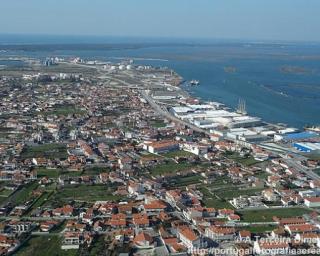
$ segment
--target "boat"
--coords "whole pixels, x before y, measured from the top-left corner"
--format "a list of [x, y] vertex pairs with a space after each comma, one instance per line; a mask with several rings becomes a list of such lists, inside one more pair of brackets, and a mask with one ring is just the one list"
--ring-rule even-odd
[[320, 132], [320, 126], [305, 126], [304, 129], [305, 130], [307, 131]]
[[199, 80], [191, 80], [190, 83], [191, 84], [189, 85], [196, 86], [200, 84]]
[[238, 107], [237, 107], [236, 111], [238, 114], [245, 115], [247, 114], [246, 108], [246, 104], [245, 100], [241, 99], [239, 99]]

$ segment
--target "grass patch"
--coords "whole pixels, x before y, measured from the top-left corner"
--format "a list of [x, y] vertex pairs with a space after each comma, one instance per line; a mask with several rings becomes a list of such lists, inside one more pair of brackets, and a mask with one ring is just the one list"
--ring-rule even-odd
[[50, 232], [51, 233], [56, 234], [60, 233], [65, 229], [66, 225], [66, 220], [63, 220], [53, 228]]
[[266, 180], [267, 178], [270, 174], [266, 173], [268, 172], [263, 171], [259, 171], [259, 173], [257, 173], [254, 175], [257, 179], [258, 178], [262, 180]]
[[256, 188], [241, 190], [235, 187], [236, 188], [224, 189], [214, 192], [220, 197], [226, 199], [231, 199], [235, 197], [244, 196], [244, 195], [251, 196], [255, 195], [263, 190], [263, 188]]
[[186, 186], [193, 184], [199, 183], [201, 179], [201, 176], [199, 175], [190, 175], [192, 176], [176, 177], [174, 178], [169, 181], [170, 185], [179, 187]]
[[90, 167], [85, 169], [84, 172], [85, 175], [100, 175], [98, 174], [103, 173], [110, 172], [110, 168], [103, 167], [99, 167], [95, 166], [96, 167]]
[[113, 190], [109, 187], [105, 185], [71, 185], [69, 186], [65, 186], [57, 191], [54, 195], [49, 201], [54, 201], [58, 202], [65, 203], [72, 200], [89, 202], [113, 200], [116, 201], [121, 199], [122, 197], [121, 196], [113, 195]]
[[51, 115], [63, 116], [74, 115], [83, 115], [87, 112], [84, 110], [80, 109], [75, 106], [71, 105], [62, 105], [60, 106], [55, 106], [53, 109], [43, 113], [43, 114], [48, 116]]
[[248, 166], [254, 165], [258, 163], [261, 163], [261, 161], [258, 161], [256, 160], [252, 157], [249, 157], [245, 158], [240, 158], [235, 160], [241, 164]]
[[272, 209], [254, 210], [242, 211], [238, 211], [238, 213], [241, 217], [244, 222], [269, 222], [273, 221], [273, 216], [282, 217], [292, 217], [301, 216], [310, 212], [310, 210], [302, 208], [294, 207], [296, 208], [290, 208]]
[[34, 196], [32, 195], [32, 191], [36, 189], [38, 186], [38, 185], [37, 181], [32, 181], [24, 186], [23, 188], [14, 193], [12, 197], [10, 197], [10, 201], [11, 201], [17, 205], [25, 203], [27, 201], [34, 199]]
[[150, 122], [152, 124], [150, 125], [156, 128], [161, 128], [166, 127], [166, 123], [162, 120], [154, 120]]
[[46, 191], [42, 193], [42, 194], [37, 200], [32, 207], [32, 209], [35, 209], [42, 206], [50, 197], [54, 192], [53, 191], [49, 192]]
[[33, 146], [26, 146], [23, 150], [21, 154], [22, 159], [31, 158], [38, 158], [59, 159], [66, 159], [67, 157], [67, 150], [66, 145], [57, 143], [52, 143], [50, 144], [45, 144]]
[[254, 165], [258, 163], [261, 163], [261, 161], [258, 161], [256, 160], [251, 156], [244, 157], [240, 156], [240, 154], [236, 152], [226, 152], [225, 155], [228, 158], [243, 165], [248, 166]]
[[312, 171], [318, 175], [320, 175], [320, 168], [318, 168]]
[[7, 197], [9, 196], [14, 192], [11, 190], [3, 188], [0, 192], [0, 197]]
[[231, 177], [225, 176], [218, 176], [210, 183], [210, 187], [221, 186], [228, 184], [232, 184], [232, 182], [230, 178]]
[[207, 187], [206, 187], [203, 186], [198, 188], [201, 193], [203, 194], [203, 198], [202, 200], [206, 207], [212, 207], [217, 209], [221, 209], [226, 208], [233, 209], [233, 207], [230, 203], [225, 200], [217, 198], [214, 194], [211, 194]]
[[103, 235], [98, 236], [100, 237], [95, 238], [92, 245], [89, 250], [89, 255], [92, 256], [101, 255], [105, 255], [108, 248], [107, 249], [107, 245]]
[[155, 176], [160, 175], [171, 173], [179, 172], [191, 169], [197, 166], [189, 163], [177, 163], [173, 162], [169, 161], [171, 162], [160, 164], [154, 167], [149, 171], [152, 173], [150, 174]]
[[177, 151], [170, 152], [162, 154], [160, 154], [164, 157], [169, 158], [181, 157], [184, 157], [189, 158], [187, 157], [195, 156], [195, 155], [189, 152], [181, 150], [177, 150]]
[[320, 160], [320, 154], [305, 154], [306, 157], [311, 160], [316, 160], [316, 161]]
[[34, 169], [37, 171], [37, 177], [40, 178], [44, 177], [53, 178], [58, 178], [61, 174], [61, 170], [57, 169], [38, 168]]
[[36, 168], [37, 172], [37, 177], [39, 178], [46, 177], [56, 179], [60, 176], [63, 175], [73, 177], [81, 176], [84, 173], [81, 171], [70, 171], [63, 169], [54, 169], [40, 168]]
[[69, 256], [74, 256], [78, 255], [78, 250], [61, 250], [61, 238], [58, 236], [34, 236], [28, 241], [21, 248], [15, 255], [20, 256], [31, 256], [29, 255], [38, 256], [49, 255], [56, 256], [60, 255]]
[[252, 226], [246, 227], [243, 229], [250, 231], [250, 232], [255, 234], [259, 234], [267, 232], [270, 232], [277, 228], [277, 226], [275, 225], [259, 225], [257, 226]]

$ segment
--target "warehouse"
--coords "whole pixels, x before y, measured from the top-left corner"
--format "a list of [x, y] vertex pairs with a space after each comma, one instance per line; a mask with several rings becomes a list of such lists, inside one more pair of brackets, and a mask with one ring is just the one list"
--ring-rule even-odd
[[294, 143], [293, 146], [294, 147], [298, 150], [302, 152], [308, 153], [311, 152], [319, 151], [320, 153], [320, 143], [316, 143], [307, 142], [303, 143]]
[[319, 138], [319, 136], [317, 133], [313, 132], [297, 132], [299, 133], [281, 134], [276, 134], [274, 137], [275, 141], [281, 141], [279, 140], [290, 141], [297, 141], [308, 140], [316, 138]]
[[298, 133], [294, 133], [288, 134], [283, 137], [283, 139], [288, 141], [297, 140], [303, 140], [315, 138], [319, 136], [317, 133], [311, 132], [302, 132]]
[[195, 111], [191, 108], [182, 106], [178, 106], [174, 107], [171, 107], [169, 111], [169, 112], [178, 117], [183, 116], [185, 116], [190, 113], [194, 112]]

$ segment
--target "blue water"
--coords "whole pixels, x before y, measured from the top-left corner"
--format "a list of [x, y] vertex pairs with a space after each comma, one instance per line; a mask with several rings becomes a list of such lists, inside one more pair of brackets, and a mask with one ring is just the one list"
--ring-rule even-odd
[[18, 67], [21, 67], [25, 65], [26, 64], [22, 61], [18, 60], [0, 60], [0, 66]]
[[[19, 55], [43, 58], [51, 56], [79, 56], [86, 59], [95, 59], [115, 61], [120, 57], [129, 58], [135, 58], [158, 59], [156, 60], [137, 60], [136, 63], [147, 64], [159, 66], [167, 66], [174, 69], [187, 80], [196, 79], [200, 80], [201, 86], [188, 88], [194, 96], [207, 100], [219, 101], [235, 109], [240, 98], [246, 100], [247, 110], [249, 114], [261, 117], [268, 122], [281, 122], [300, 128], [307, 124], [320, 124], [320, 45], [314, 44], [225, 42], [180, 43], [176, 42], [172, 43], [140, 43], [130, 44], [130, 40], [115, 45], [114, 39], [110, 41], [106, 40], [90, 42], [95, 44], [82, 46], [78, 44], [73, 47], [72, 40], [67, 42], [68, 46], [63, 45], [63, 41], [58, 47], [56, 41], [49, 46], [35, 49], [29, 47], [7, 48], [1, 45], [1, 36], [0, 39], [0, 49], [7, 49], [6, 53], [1, 52], [0, 55]], [[226, 72], [223, 67], [234, 67], [235, 73]], [[289, 67], [289, 72], [283, 72], [283, 67]], [[97, 44], [108, 43], [105, 47], [97, 46]], [[23, 44], [28, 44], [28, 41], [23, 41]], [[37, 40], [33, 39], [30, 44]]]

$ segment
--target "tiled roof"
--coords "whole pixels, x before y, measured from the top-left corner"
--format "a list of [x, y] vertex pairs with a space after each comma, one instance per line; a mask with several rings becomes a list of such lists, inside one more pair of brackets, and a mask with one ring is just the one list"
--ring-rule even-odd
[[198, 239], [198, 237], [193, 231], [193, 230], [186, 226], [182, 227], [181, 226], [178, 230], [178, 232], [186, 238], [191, 241], [194, 241]]

